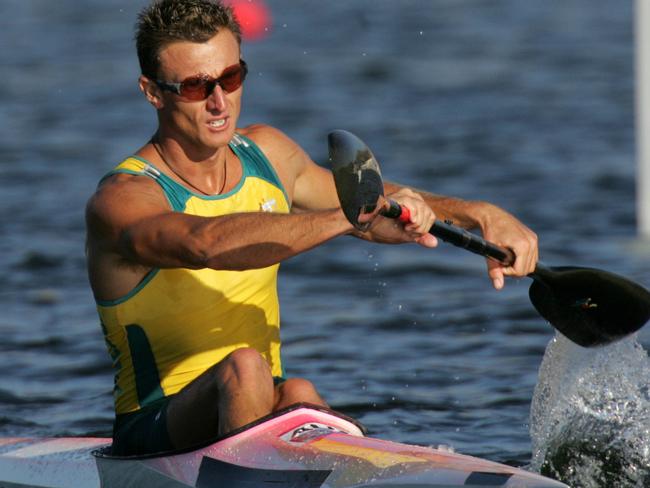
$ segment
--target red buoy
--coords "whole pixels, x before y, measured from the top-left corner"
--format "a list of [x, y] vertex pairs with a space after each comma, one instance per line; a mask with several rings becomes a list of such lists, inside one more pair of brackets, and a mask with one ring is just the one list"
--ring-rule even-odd
[[266, 36], [270, 30], [272, 21], [269, 9], [263, 0], [225, 0], [232, 7], [237, 18], [241, 26], [243, 38], [250, 41], [258, 40]]

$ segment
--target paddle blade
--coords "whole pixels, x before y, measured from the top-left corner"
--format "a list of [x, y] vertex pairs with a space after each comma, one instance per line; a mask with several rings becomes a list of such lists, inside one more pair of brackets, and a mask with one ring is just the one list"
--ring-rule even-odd
[[583, 347], [590, 347], [608, 344], [639, 330], [650, 318], [650, 292], [641, 286], [627, 279], [612, 273], [590, 268], [568, 267], [550, 267], [540, 279], [533, 275], [534, 281], [529, 290], [530, 299], [537, 310], [546, 320], [568, 338]]
[[371, 213], [375, 210], [379, 199], [383, 194], [383, 185], [379, 166], [370, 149], [356, 136], [348, 131], [337, 130], [330, 133], [328, 137], [329, 153], [329, 159], [332, 170], [341, 207], [350, 223], [360, 230], [367, 230], [369, 223], [360, 223], [359, 218], [362, 214]]

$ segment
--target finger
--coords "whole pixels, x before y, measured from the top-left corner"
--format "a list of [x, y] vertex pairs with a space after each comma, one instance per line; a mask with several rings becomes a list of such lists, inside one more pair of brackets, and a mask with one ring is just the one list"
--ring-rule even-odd
[[431, 226], [427, 226], [427, 221], [426, 217], [423, 213], [418, 211], [417, 206], [412, 209], [408, 207], [411, 214], [410, 223], [406, 224], [404, 228], [406, 232], [418, 234], [420, 236], [421, 236], [427, 233]]
[[529, 247], [527, 254], [527, 260], [521, 271], [521, 276], [524, 276], [530, 273], [531, 273], [534, 268], [534, 264], [536, 260], [535, 256], [536, 254], [535, 250]]
[[514, 272], [519, 276], [526, 276], [534, 271], [538, 258], [537, 240], [528, 235], [528, 239], [519, 246], [519, 250], [515, 251], [517, 255], [517, 259], [514, 266]]
[[535, 271], [539, 259], [539, 255], [538, 240], [537, 235], [531, 231], [531, 245], [533, 252], [531, 255], [531, 259], [529, 265], [527, 275]]
[[405, 230], [417, 232], [423, 235], [429, 232], [433, 226], [435, 221], [435, 215], [427, 206], [419, 211], [415, 208], [414, 211], [415, 217], [411, 216], [411, 223], [406, 225]]
[[432, 248], [437, 247], [438, 243], [438, 240], [431, 234], [427, 233], [416, 239], [416, 242], [420, 245], [427, 248]]
[[537, 237], [535, 233], [527, 229], [523, 238], [519, 245], [519, 249], [515, 251], [518, 257], [517, 261], [516, 272], [521, 276], [527, 275], [533, 272], [536, 266], [538, 258], [538, 254]]
[[488, 259], [487, 262], [488, 270], [488, 274], [493, 283], [493, 287], [497, 290], [501, 290], [504, 286], [505, 282], [504, 277], [504, 272], [505, 268], [500, 264], [492, 260]]
[[401, 220], [406, 223], [405, 224], [405, 225], [409, 225], [417, 221], [418, 216], [417, 209], [413, 206], [407, 204], [403, 204], [402, 207], [406, 209], [409, 219], [408, 221]]
[[405, 226], [405, 231], [421, 236], [428, 233], [428, 229], [431, 227], [427, 227], [426, 223], [410, 223], [412, 224], [407, 224], [407, 226]]
[[504, 269], [503, 271], [505, 275], [512, 276], [510, 275], [519, 276], [524, 276], [529, 265], [530, 259], [530, 253], [526, 246], [519, 245], [515, 251], [516, 258], [514, 263], [511, 264], [510, 269]]

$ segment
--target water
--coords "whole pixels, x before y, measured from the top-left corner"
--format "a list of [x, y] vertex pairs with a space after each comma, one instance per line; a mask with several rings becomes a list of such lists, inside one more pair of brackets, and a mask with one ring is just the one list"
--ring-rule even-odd
[[588, 352], [561, 337], [550, 343], [540, 370], [540, 379], [535, 391], [531, 413], [531, 433], [533, 441], [533, 468], [554, 477], [560, 477], [573, 486], [587, 487], [610, 486], [650, 486], [650, 394], [648, 380], [650, 376], [650, 364], [647, 353], [634, 338], [624, 340], [614, 345]]
[[[589, 265], [620, 273], [650, 287], [649, 246], [635, 241], [632, 2], [601, 0], [549, 0], [541, 3], [512, 0], [363, 0], [332, 2], [269, 0], [274, 19], [273, 31], [264, 41], [245, 45], [243, 53], [252, 70], [246, 85], [241, 125], [262, 121], [283, 129], [319, 162], [326, 160], [328, 130], [341, 127], [357, 133], [371, 146], [387, 178], [463, 198], [489, 200], [512, 211], [539, 234], [542, 257], [549, 264]], [[571, 379], [554, 398], [550, 414], [540, 417], [549, 427], [534, 422], [532, 447], [529, 418], [538, 372], [554, 331], [535, 313], [527, 298], [528, 280], [510, 280], [503, 292], [492, 291], [481, 259], [445, 245], [435, 250], [371, 245], [344, 237], [284, 264], [280, 283], [285, 363], [290, 374], [311, 378], [332, 406], [360, 419], [378, 437], [426, 445], [448, 445], [460, 452], [518, 465], [541, 467], [539, 451], [565, 437], [580, 451], [593, 429], [638, 447], [647, 441], [643, 394], [633, 406], [623, 400], [616, 418], [631, 418], [632, 426], [609, 419], [610, 412], [584, 416], [569, 385], [581, 384], [595, 394], [608, 389], [610, 375], [590, 377], [591, 359], [570, 367]], [[111, 424], [111, 371], [85, 275], [83, 206], [101, 175], [141, 145], [155, 130], [154, 114], [136, 88], [138, 70], [132, 40], [134, 18], [144, 1], [6, 0], [0, 3], [2, 86], [0, 93], [0, 299], [0, 367], [0, 435], [109, 435]], [[593, 462], [581, 474], [603, 486], [635, 486], [623, 467], [613, 483], [598, 477]], [[629, 368], [621, 370], [641, 393], [648, 361], [634, 348], [639, 377]], [[564, 415], [578, 415], [587, 437], [562, 432]], [[630, 349], [612, 348], [608, 365], [630, 360]], [[618, 449], [640, 471], [648, 458]], [[551, 363], [578, 353], [561, 349], [553, 352]], [[647, 350], [650, 332], [642, 330], [637, 341]]]

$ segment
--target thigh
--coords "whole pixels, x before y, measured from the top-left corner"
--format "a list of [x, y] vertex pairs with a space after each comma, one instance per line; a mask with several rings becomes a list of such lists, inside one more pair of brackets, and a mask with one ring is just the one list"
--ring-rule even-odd
[[201, 439], [209, 439], [219, 436], [219, 414], [218, 403], [219, 397], [216, 377], [221, 364], [217, 364], [199, 376], [187, 385], [170, 400], [166, 416], [167, 428], [174, 445], [181, 447], [186, 447], [188, 443], [197, 442]]
[[167, 419], [167, 425], [173, 444], [184, 447], [217, 437], [271, 412], [273, 397], [273, 382], [269, 366], [264, 358], [256, 350], [249, 348], [241, 348], [230, 354], [219, 363], [210, 368], [176, 394], [169, 404]]

